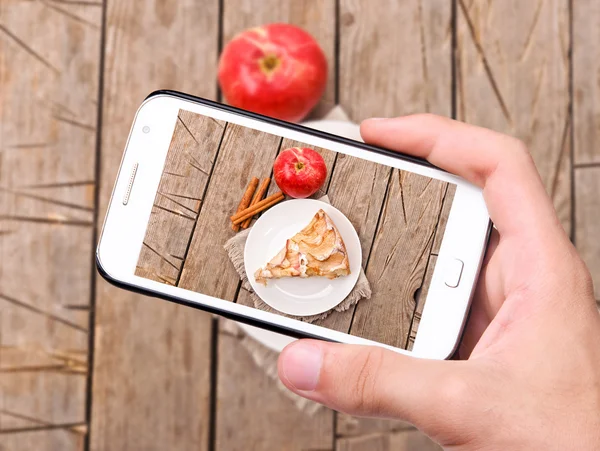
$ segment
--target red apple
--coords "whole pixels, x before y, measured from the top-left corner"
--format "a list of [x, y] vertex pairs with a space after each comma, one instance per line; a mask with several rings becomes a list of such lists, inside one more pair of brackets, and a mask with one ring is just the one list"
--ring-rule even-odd
[[327, 173], [326, 165], [321, 155], [312, 149], [308, 148], [303, 148], [296, 147], [283, 150], [278, 156], [275, 161], [273, 169], [275, 181], [281, 190], [286, 194], [294, 198], [305, 198], [311, 196], [322, 186], [325, 181]]
[[327, 77], [327, 62], [323, 52], [313, 37], [301, 28], [287, 24], [271, 24], [246, 30], [235, 36], [225, 47], [220, 58], [218, 70], [218, 79], [223, 93], [228, 103], [234, 106], [254, 112], [292, 122], [297, 122], [304, 118], [318, 102], [325, 88]]

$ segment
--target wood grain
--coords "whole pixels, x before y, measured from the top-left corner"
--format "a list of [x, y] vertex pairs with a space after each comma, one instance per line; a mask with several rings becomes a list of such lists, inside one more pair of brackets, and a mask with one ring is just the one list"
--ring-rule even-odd
[[577, 0], [572, 3], [573, 13], [573, 49], [572, 53], [573, 65], [573, 86], [574, 96], [573, 100], [574, 128], [574, 163], [581, 164], [600, 163], [600, 152], [597, 147], [600, 140], [600, 48], [597, 44], [600, 40], [600, 3], [593, 0]]
[[[220, 336], [217, 398], [216, 449], [329, 449], [333, 440], [333, 414], [327, 410], [323, 410], [313, 417], [301, 413], [264, 374], [264, 370], [257, 368], [244, 348], [232, 338]], [[336, 59], [335, 54], [336, 0], [296, 0], [292, 1], [266, 0], [223, 0], [223, 44], [245, 28], [276, 22], [292, 23], [305, 29], [315, 37], [326, 55], [329, 68], [327, 86], [323, 98], [310, 116], [319, 118], [336, 103]], [[333, 152], [284, 138], [279, 150], [295, 146], [310, 147], [322, 155], [329, 170], [333, 166], [335, 156]], [[240, 431], [239, 418], [246, 418], [252, 424]], [[273, 179], [269, 188], [268, 195], [279, 189]], [[237, 302], [252, 302], [241, 291]], [[327, 185], [327, 181], [322, 189], [312, 197], [321, 197]], [[272, 160], [264, 166], [270, 171]], [[328, 170], [328, 179], [332, 171]]]
[[413, 314], [406, 348], [411, 351], [415, 341], [423, 311], [433, 276], [438, 254], [440, 249], [452, 204], [455, 196], [457, 187], [453, 184], [448, 184], [443, 200], [443, 203], [434, 237], [431, 254], [427, 263], [426, 272], [421, 286], [417, 291], [415, 297], [415, 308]]
[[84, 434], [71, 432], [66, 424], [65, 428], [53, 429], [37, 429], [19, 432], [11, 432], [2, 435], [0, 446], [0, 451], [12, 451], [29, 450], [44, 451], [67, 450], [84, 450]]
[[[248, 352], [239, 342], [239, 337], [222, 332], [219, 336], [218, 382], [217, 386], [218, 404], [216, 415], [217, 431], [215, 449], [231, 450], [266, 449], [330, 449], [333, 435], [333, 416], [330, 410], [323, 408], [311, 416], [298, 409], [294, 403], [276, 387], [272, 379], [265, 373], [265, 369], [257, 366]], [[241, 289], [237, 302], [246, 305], [253, 305], [247, 290]], [[233, 412], [246, 415], [243, 428], [235, 419]]]
[[447, 190], [444, 196], [443, 204], [437, 228], [434, 239], [434, 242], [432, 248], [432, 254], [438, 254], [440, 249], [441, 244], [444, 236], [444, 231], [445, 231], [453, 201], [456, 193], [457, 186], [453, 184], [448, 184]]
[[[452, 49], [451, 2], [436, 0], [425, 2], [414, 0], [399, 2], [392, 0], [379, 1], [376, 8], [369, 2], [357, 0], [340, 0], [339, 100], [341, 105], [349, 114], [351, 119], [357, 122], [369, 117], [385, 117], [422, 112], [429, 112], [449, 116], [452, 112]], [[359, 429], [364, 420], [357, 419]], [[347, 313], [348, 326], [352, 316]]]
[[151, 213], [142, 248], [136, 269], [136, 275], [172, 285], [176, 285], [197, 216], [201, 206], [206, 185], [213, 167], [214, 159], [224, 132], [225, 122], [202, 116], [186, 111], [180, 111], [166, 160], [154, 205]]
[[[389, 116], [419, 112], [433, 112], [447, 115], [451, 114], [451, 100], [450, 83], [451, 77], [450, 54], [451, 50], [450, 21], [451, 14], [450, 5], [440, 2], [423, 5], [419, 2], [405, 2], [402, 6], [395, 2], [389, 2], [385, 9], [389, 11], [389, 17], [407, 23], [406, 27], [389, 27], [363, 2], [342, 1], [341, 6], [341, 18], [340, 81], [341, 85], [340, 98], [342, 105], [349, 111], [352, 118], [357, 121], [370, 116]], [[384, 28], [388, 34], [393, 28], [395, 34], [386, 36], [386, 42], [395, 42], [397, 45], [379, 46]], [[412, 244], [400, 241], [396, 251], [400, 255]], [[388, 199], [392, 192], [393, 177], [388, 178]], [[399, 286], [397, 290], [411, 296], [414, 287], [406, 290]], [[412, 297], [401, 302], [411, 310]], [[372, 240], [363, 240], [363, 247], [372, 248]], [[406, 335], [410, 320], [406, 319], [402, 335]], [[399, 230], [389, 231], [389, 240], [394, 241], [394, 236]], [[372, 219], [374, 215], [369, 208], [371, 227], [375, 226]], [[361, 325], [351, 331], [363, 330]], [[402, 58], [402, 64], [398, 63], [397, 58]], [[364, 256], [370, 255], [362, 249]], [[350, 82], [355, 83], [343, 89]], [[381, 206], [374, 211], [380, 212]], [[351, 319], [352, 315], [345, 313]]]
[[[361, 243], [363, 269], [368, 260], [380, 211], [382, 208], [391, 169], [356, 157], [340, 154], [337, 159], [329, 189], [327, 193], [332, 204], [347, 216], [357, 232]], [[316, 321], [315, 324], [331, 329], [345, 332], [349, 330], [354, 312], [353, 307], [343, 312], [333, 312], [323, 320]]]
[[[363, 115], [353, 118], [357, 121], [369, 116], [404, 114], [417, 111], [433, 111], [443, 114], [450, 114], [450, 91], [446, 91], [446, 98], [442, 101], [436, 87], [429, 84], [437, 82], [426, 77], [414, 78], [414, 72], [410, 75], [402, 74], [404, 82], [413, 86], [413, 96], [403, 99], [401, 105], [391, 103], [388, 94], [381, 91], [384, 83], [389, 83], [390, 90], [397, 91], [394, 77], [401, 75], [377, 71], [377, 61], [384, 61], [394, 57], [392, 48], [370, 48], [380, 39], [378, 26], [365, 5], [359, 2], [342, 2], [342, 19], [340, 69], [340, 83], [355, 70], [354, 84], [340, 93], [342, 105], [351, 112], [353, 103], [361, 102], [362, 111], [354, 113]], [[335, 206], [347, 214], [361, 237], [363, 256], [363, 265], [367, 262], [372, 245], [376, 225], [383, 202], [383, 198], [389, 178], [390, 170], [373, 163], [351, 157], [339, 156], [330, 187], [330, 198]], [[428, 74], [431, 67], [435, 67], [435, 77], [450, 77], [451, 70], [448, 61], [433, 61], [430, 57], [448, 49], [449, 41], [441, 35], [425, 36], [418, 27], [419, 34], [410, 37], [399, 31], [398, 41], [404, 41], [421, 55], [418, 66], [421, 75]], [[435, 23], [440, 20], [440, 13], [444, 13], [444, 8], [437, 4], [434, 10], [423, 9], [415, 3], [408, 6], [404, 5], [397, 14], [414, 14], [426, 22], [431, 21]], [[350, 310], [342, 313], [334, 313], [320, 323], [325, 326], [338, 330], [348, 330], [354, 312]], [[374, 63], [364, 64], [359, 58], [367, 55]], [[362, 95], [369, 96], [370, 102], [364, 102]], [[449, 8], [446, 12], [449, 26], [450, 14]], [[345, 54], [346, 42], [350, 50]], [[398, 6], [394, 4], [389, 7], [395, 10]], [[356, 14], [360, 17], [360, 21], [355, 21]], [[358, 94], [359, 98], [349, 97]]]
[[598, 238], [600, 235], [600, 198], [598, 194], [600, 193], [600, 166], [587, 168], [578, 168], [575, 172], [575, 184], [576, 220], [575, 241], [578, 251], [590, 270], [594, 283], [594, 292], [596, 300], [600, 302], [600, 244]]
[[[96, 296], [96, 325], [91, 436], [90, 448], [94, 450], [159, 449], [208, 449], [209, 422], [211, 317], [199, 311], [125, 292], [98, 280]], [[202, 1], [185, 0], [175, 3], [164, 0], [147, 0], [142, 8], [138, 3], [107, 0], [106, 34], [99, 218], [103, 219], [131, 122], [138, 107], [147, 94], [158, 88], [172, 88], [209, 98], [216, 98], [216, 69], [218, 30], [218, 0]]]
[[269, 176], [274, 158], [280, 148], [281, 138], [276, 136], [234, 124], [228, 123], [207, 190], [205, 198], [196, 223], [187, 257], [183, 267], [180, 282], [178, 286], [222, 299], [233, 301], [239, 283], [239, 278], [223, 246], [235, 233], [231, 228], [230, 216], [233, 215], [250, 179], [255, 176], [261, 179]]
[[400, 2], [393, 0], [379, 0], [375, 8], [372, 2], [357, 0], [340, 0], [341, 19], [339, 67], [340, 103], [353, 120], [358, 121], [373, 116], [389, 116], [428, 112], [451, 116], [451, 3], [445, 0], [434, 0], [426, 2], [411, 0]]
[[600, 303], [600, 247], [598, 243], [600, 216], [600, 202], [598, 196], [600, 189], [600, 151], [598, 144], [600, 137], [600, 48], [597, 44], [600, 40], [600, 5], [593, 1], [586, 0], [573, 3], [573, 74], [574, 152], [575, 164], [580, 166], [575, 168], [575, 232], [574, 237], [577, 248], [590, 270], [594, 283], [594, 292], [596, 300]]
[[357, 437], [362, 436], [379, 433], [392, 433], [414, 429], [412, 425], [408, 423], [393, 420], [376, 418], [359, 418], [348, 415], [339, 412], [336, 419], [336, 431], [339, 437], [338, 441], [343, 438]]
[[[64, 425], [85, 423], [87, 362], [94, 196], [94, 175], [101, 8], [67, 4], [62, 12], [45, 2], [25, 2], [9, 0], [0, 2], [0, 365], [2, 372], [0, 394], [2, 413], [0, 420], [0, 441], [5, 449], [63, 449], [68, 451], [83, 449], [83, 435], [73, 437]], [[78, 371], [73, 373], [59, 356], [72, 352], [78, 355]], [[30, 426], [35, 422], [39, 431], [9, 432]]]
[[[459, 0], [457, 63], [458, 118], [462, 120], [516, 136], [524, 141], [530, 150], [564, 227], [568, 234], [571, 228], [571, 172], [570, 141], [571, 125], [569, 89], [569, 20], [568, 1], [562, 0], [522, 2], [518, 0], [509, 0], [494, 4], [484, 0]], [[512, 24], [510, 33], [506, 32], [506, 23]]]
[[412, 350], [418, 329], [421, 320], [424, 307], [432, 280], [435, 267], [437, 260], [437, 255], [431, 255], [428, 262], [424, 279], [422, 286], [415, 297], [415, 307], [410, 328], [407, 345], [407, 350]]
[[336, 451], [357, 451], [361, 450], [378, 451], [410, 451], [414, 450], [425, 451], [437, 451], [442, 449], [442, 448], [417, 430], [411, 430], [402, 432], [388, 433], [377, 433], [358, 437], [342, 438], [337, 441]]
[[351, 334], [394, 346], [405, 348], [415, 306], [414, 294], [422, 284], [438, 221], [447, 184], [436, 180], [414, 174], [393, 170], [388, 195], [384, 205], [366, 272], [373, 293], [369, 302], [361, 302], [357, 305], [350, 330]]
[[391, 169], [388, 167], [348, 155], [339, 154], [335, 168], [332, 175], [332, 180], [327, 193], [333, 205], [344, 213], [353, 225], [361, 241], [362, 261], [363, 268], [368, 260], [380, 211], [383, 205]]

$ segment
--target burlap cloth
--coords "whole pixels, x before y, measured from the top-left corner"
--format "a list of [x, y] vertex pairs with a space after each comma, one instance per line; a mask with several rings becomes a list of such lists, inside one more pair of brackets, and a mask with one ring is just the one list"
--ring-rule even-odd
[[[349, 295], [339, 304], [331, 310], [319, 314], [308, 316], [292, 316], [277, 311], [261, 300], [254, 292], [248, 280], [244, 265], [244, 248], [251, 227], [237, 234], [225, 243], [224, 247], [242, 282], [242, 287], [249, 292], [255, 308], [265, 311], [275, 313], [310, 323], [325, 318], [334, 310], [341, 312], [346, 310], [358, 303], [362, 299], [369, 299], [371, 295], [371, 289], [362, 267], [357, 283]], [[256, 365], [263, 370], [266, 374], [286, 396], [290, 398], [299, 409], [311, 415], [318, 411], [321, 406], [318, 404], [300, 397], [289, 391], [280, 381], [277, 374], [277, 361], [279, 353], [268, 348], [248, 335], [234, 321], [224, 320], [223, 331], [238, 337], [242, 345], [247, 349]], [[336, 107], [323, 119], [332, 120], [349, 120], [341, 108]], [[327, 196], [323, 196], [320, 201], [330, 203]]]

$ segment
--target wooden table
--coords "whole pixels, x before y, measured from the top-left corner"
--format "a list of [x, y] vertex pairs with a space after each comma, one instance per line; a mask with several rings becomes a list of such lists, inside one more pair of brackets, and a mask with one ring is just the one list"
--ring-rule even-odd
[[[528, 144], [564, 226], [589, 265], [596, 282], [596, 299], [600, 299], [599, 193], [600, 189], [600, 85], [600, 4], [593, 0], [535, 2], [470, 0], [184, 0], [178, 1], [2, 0], [0, 10], [0, 449], [72, 450], [85, 449], [339, 449], [432, 449], [433, 445], [407, 425], [398, 422], [357, 419], [323, 409], [311, 417], [299, 411], [255, 364], [236, 337], [222, 332], [210, 315], [111, 288], [96, 275], [93, 265], [93, 250], [134, 112], [149, 91], [166, 87], [217, 100], [216, 63], [221, 46], [243, 28], [279, 20], [303, 26], [318, 39], [328, 58], [330, 70], [326, 93], [315, 117], [339, 103], [354, 120], [427, 111], [453, 117], [519, 136]], [[335, 164], [358, 180], [377, 180], [376, 189], [399, 190], [399, 180], [367, 169]], [[407, 302], [412, 302], [416, 284], [405, 284]], [[346, 194], [332, 183], [330, 195], [342, 200]], [[377, 225], [361, 223], [361, 233], [372, 233]], [[409, 337], [409, 330], [401, 325], [401, 339]]]

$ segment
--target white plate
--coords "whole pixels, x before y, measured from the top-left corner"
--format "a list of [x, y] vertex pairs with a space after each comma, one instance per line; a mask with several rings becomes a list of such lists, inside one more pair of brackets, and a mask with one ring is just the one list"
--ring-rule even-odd
[[[345, 299], [357, 282], [361, 267], [362, 255], [360, 242], [357, 233], [348, 219], [338, 210], [329, 204], [311, 199], [297, 199], [283, 202], [269, 209], [256, 222], [249, 233], [244, 252], [245, 268], [250, 284], [258, 296], [274, 309], [287, 314], [299, 316], [315, 315], [332, 309]], [[308, 225], [319, 209], [323, 209], [331, 218], [342, 236], [348, 253], [351, 274], [331, 280], [324, 277], [301, 278], [297, 277], [268, 280], [267, 287], [256, 282], [253, 275], [261, 267], [269, 261], [284, 247], [287, 240]]]

